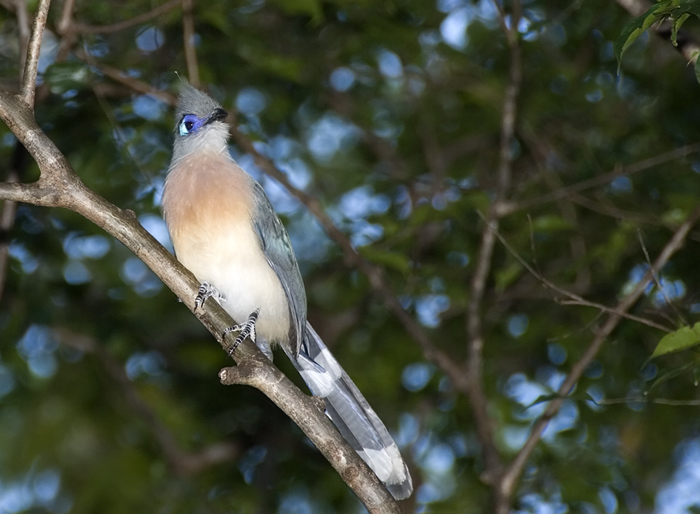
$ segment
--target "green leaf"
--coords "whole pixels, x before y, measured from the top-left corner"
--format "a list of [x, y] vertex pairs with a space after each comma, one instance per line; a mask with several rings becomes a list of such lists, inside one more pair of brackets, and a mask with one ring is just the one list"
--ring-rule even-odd
[[650, 358], [654, 358], [671, 353], [687, 350], [700, 345], [700, 321], [691, 327], [684, 327], [663, 337], [657, 346]]
[[652, 6], [647, 12], [631, 21], [622, 31], [620, 36], [614, 44], [614, 50], [618, 63], [618, 75], [620, 70], [621, 62], [623, 56], [626, 51], [634, 42], [638, 38], [654, 23], [658, 20], [668, 15], [668, 14], [673, 7], [669, 1], [658, 3]]
[[700, 18], [700, 0], [676, 0], [677, 3], [678, 13], [674, 13], [674, 18], [680, 18], [682, 14], [690, 14]]
[[691, 14], [687, 12], [674, 19], [672, 26], [672, 32], [671, 41], [674, 46], [677, 46], [677, 37], [678, 31], [686, 20], [687, 20], [690, 15]]

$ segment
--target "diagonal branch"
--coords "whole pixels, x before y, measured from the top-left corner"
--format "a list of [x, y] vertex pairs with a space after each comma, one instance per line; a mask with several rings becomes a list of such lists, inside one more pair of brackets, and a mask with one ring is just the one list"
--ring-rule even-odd
[[503, 236], [500, 232], [496, 231], [496, 236], [500, 242], [518, 262], [522, 266], [546, 289], [551, 291], [567, 299], [553, 298], [553, 300], [562, 305], [576, 305], [589, 307], [597, 309], [602, 312], [618, 314], [627, 319], [640, 323], [667, 333], [672, 331], [672, 330], [651, 320], [611, 308], [602, 304], [588, 300], [555, 284], [540, 273], [521, 256]]
[[640, 299], [649, 283], [653, 280], [653, 275], [661, 270], [675, 253], [682, 247], [690, 231], [700, 218], [700, 206], [689, 214], [684, 222], [680, 225], [659, 255], [653, 265], [630, 293], [623, 298], [609, 315], [607, 319], [581, 357], [574, 365], [558, 391], [558, 397], [550, 402], [542, 416], [534, 423], [529, 436], [518, 454], [509, 466], [503, 475], [499, 486], [502, 495], [507, 498], [511, 498], [518, 480], [528, 460], [534, 449], [539, 442], [545, 429], [551, 420], [559, 411], [571, 390], [581, 377], [610, 335], [622, 319], [624, 314]]
[[518, 211], [530, 209], [544, 204], [569, 198], [585, 190], [609, 184], [615, 178], [632, 175], [652, 168], [656, 166], [700, 152], [700, 142], [696, 142], [653, 156], [623, 167], [618, 167], [611, 171], [560, 189], [538, 197], [520, 202], [503, 203], [498, 212], [500, 218]]
[[118, 83], [138, 93], [150, 95], [170, 105], [175, 105], [176, 101], [176, 96], [166, 91], [163, 91], [145, 82], [133, 77], [129, 76], [122, 71], [118, 69], [103, 63], [98, 63], [90, 56], [79, 50], [77, 57], [81, 59], [99, 71], [100, 73]]
[[73, 23], [73, 29], [79, 32], [89, 34], [109, 34], [121, 31], [126, 29], [146, 22], [156, 18], [161, 15], [164, 14], [177, 7], [182, 3], [182, 0], [171, 0], [147, 12], [136, 16], [130, 19], [119, 22], [109, 25], [100, 26], [84, 24], [76, 22]]

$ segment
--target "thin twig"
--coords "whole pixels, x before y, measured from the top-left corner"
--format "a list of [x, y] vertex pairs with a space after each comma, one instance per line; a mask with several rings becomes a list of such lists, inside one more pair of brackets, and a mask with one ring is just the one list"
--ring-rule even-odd
[[73, 27], [78, 32], [89, 34], [111, 34], [146, 22], [156, 18], [161, 15], [175, 8], [181, 4], [183, 0], [171, 0], [145, 13], [136, 16], [130, 19], [109, 25], [99, 26], [84, 24], [78, 22], [74, 22]]
[[[14, 223], [16, 210], [17, 206], [17, 202], [10, 200], [5, 200], [2, 204], [2, 209], [0, 212], [0, 300], [2, 299], [6, 280], [9, 260], [10, 230]], [[14, 183], [18, 181], [18, 177], [14, 170], [10, 170], [6, 179], [7, 183]]]
[[[564, 220], [568, 222], [574, 229], [569, 238], [569, 244], [573, 262], [583, 263], [576, 270], [576, 279], [574, 285], [574, 290], [581, 291], [587, 291], [591, 281], [591, 270], [586, 258], [587, 248], [586, 241], [581, 230], [577, 210], [571, 202], [560, 200], [557, 204]], [[551, 169], [546, 163], [551, 150], [547, 146], [550, 142], [537, 136], [529, 129], [519, 130], [522, 138], [530, 149], [538, 168], [546, 183], [552, 191], [560, 190], [563, 186], [561, 174]], [[528, 219], [530, 227], [530, 240], [533, 264], [537, 269], [536, 248], [531, 216], [528, 212]]]
[[[599, 303], [583, 299], [571, 299], [569, 300], [558, 300], [557, 303], [567, 306], [573, 305], [593, 308], [598, 310], [602, 313], [613, 314], [617, 314], [624, 318], [650, 327], [666, 333], [671, 333], [674, 329], [665, 326], [648, 319], [638, 316], [617, 310]], [[571, 296], [578, 296], [570, 292]]]
[[[2, 202], [2, 209], [0, 212], [0, 299], [2, 299], [7, 278], [9, 258], [10, 236], [10, 232], [15, 222], [15, 218], [18, 202], [11, 200], [6, 200]], [[16, 141], [14, 147], [5, 182], [7, 183], [17, 184], [25, 172], [29, 161], [27, 152], [19, 141]]]
[[[482, 310], [487, 281], [490, 273], [498, 226], [498, 213], [501, 205], [505, 200], [512, 180], [512, 147], [517, 117], [517, 104], [522, 79], [521, 56], [517, 33], [517, 27], [520, 16], [520, 4], [518, 0], [513, 2], [510, 26], [505, 22], [505, 14], [496, 0], [492, 1], [499, 13], [499, 20], [508, 42], [510, 53], [509, 75], [503, 101], [495, 198], [487, 215], [477, 256], [474, 273], [471, 280], [469, 300], [465, 317], [467, 338], [467, 374], [468, 392], [485, 466], [484, 481], [491, 482], [500, 474], [502, 463], [493, 438], [494, 430], [483, 385], [483, 358], [484, 338], [482, 324]], [[496, 509], [501, 503], [500, 499], [495, 497]]]
[[175, 105], [176, 101], [176, 96], [171, 93], [156, 88], [145, 82], [133, 77], [130, 77], [118, 69], [102, 63], [98, 63], [83, 51], [78, 51], [77, 56], [101, 72], [105, 76], [141, 94], [147, 94], [159, 99], [171, 105]]
[[633, 404], [637, 403], [644, 404], [653, 404], [673, 406], [700, 406], [700, 400], [680, 400], [665, 398], [655, 398], [647, 396], [645, 392], [642, 396], [632, 396], [621, 398], [614, 398], [597, 400], [589, 395], [582, 397], [581, 396], [569, 397], [570, 398], [579, 401], [587, 402], [599, 406], [627, 404]]
[[76, 0], [64, 0], [62, 11], [58, 21], [55, 26], [57, 32], [61, 37], [56, 56], [56, 62], [62, 62], [67, 58], [77, 38], [77, 34], [73, 22], [73, 16]]
[[643, 160], [624, 167], [617, 167], [612, 171], [544, 195], [528, 200], [520, 202], [513, 202], [501, 205], [498, 213], [500, 217], [508, 215], [520, 210], [527, 210], [548, 203], [564, 199], [588, 189], [608, 184], [616, 178], [623, 176], [630, 176], [637, 173], [674, 160], [679, 159], [700, 151], [700, 142], [696, 142]]
[[[26, 0], [15, 0], [14, 3], [15, 10], [19, 35], [20, 49], [20, 68], [22, 74], [26, 63], [26, 59], [29, 43], [30, 36], [31, 32]], [[22, 76], [20, 76], [20, 83], [22, 79]]]
[[200, 83], [199, 70], [195, 45], [195, 36], [193, 10], [193, 0], [182, 0], [183, 10], [183, 41], [186, 64], [187, 64], [188, 76], [190, 84], [197, 88], [200, 87]]
[[591, 398], [585, 400], [600, 406], [622, 404], [636, 403], [665, 405], [672, 406], [694, 406], [692, 407], [700, 406], [700, 400], [680, 400], [660, 398], [650, 398], [646, 396], [642, 396], [638, 397], [634, 397], [610, 399], [597, 401]]
[[608, 203], [601, 201], [596, 201], [582, 195], [575, 193], [568, 199], [571, 203], [576, 204], [588, 210], [623, 221], [638, 225], [662, 226], [666, 223], [658, 216], [651, 213], [647, 214], [642, 214], [626, 211]]
[[644, 242], [641, 231], [638, 228], [637, 233], [640, 244], [646, 260], [649, 265], [652, 272], [653, 279], [658, 291], [662, 296], [666, 305], [668, 305], [678, 318], [683, 326], [688, 326], [689, 324], [683, 315], [666, 293], [666, 292], [657, 273], [651, 267], [651, 259], [647, 248]]
[[27, 53], [21, 87], [20, 96], [33, 110], [35, 94], [37, 72], [43, 34], [50, 5], [50, 0], [40, 0], [38, 5], [33, 24], [31, 37], [27, 49]]
[[[500, 232], [496, 230], [495, 234], [501, 243], [520, 264], [547, 289], [567, 298], [569, 300], [554, 299], [559, 303], [563, 305], [574, 305], [591, 307], [610, 314], [617, 314], [623, 317], [665, 332], [671, 332], [673, 329], [659, 324], [653, 321], [612, 308], [599, 303], [587, 300], [580, 296], [555, 284], [539, 272], [522, 257], [510, 244]], [[482, 219], [484, 219], [483, 214], [479, 213]]]
[[64, 0], [60, 18], [56, 24], [56, 29], [59, 34], [64, 34], [73, 24], [73, 14], [75, 6], [75, 0]]
[[614, 310], [609, 316], [579, 360], [572, 366], [571, 370], [558, 390], [558, 397], [550, 402], [542, 415], [534, 424], [528, 438], [503, 475], [499, 485], [503, 495], [510, 498], [514, 492], [515, 486], [532, 452], [539, 442], [544, 431], [553, 417], [558, 413], [566, 398], [574, 386], [582, 376], [609, 336], [623, 318], [621, 313], [626, 312], [636, 303], [643, 294], [654, 273], [662, 269], [673, 255], [680, 249], [689, 233], [700, 217], [700, 207], [696, 207], [679, 227], [661, 252], [652, 266], [629, 294], [622, 299]]

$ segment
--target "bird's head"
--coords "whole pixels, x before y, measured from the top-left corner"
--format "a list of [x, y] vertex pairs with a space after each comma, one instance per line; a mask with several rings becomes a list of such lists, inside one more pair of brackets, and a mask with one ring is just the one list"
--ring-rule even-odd
[[177, 120], [175, 128], [174, 150], [173, 159], [178, 160], [198, 151], [207, 151], [222, 152], [227, 151], [229, 125], [224, 121], [228, 114], [219, 104], [207, 95], [192, 86], [188, 83], [183, 81], [176, 108]]

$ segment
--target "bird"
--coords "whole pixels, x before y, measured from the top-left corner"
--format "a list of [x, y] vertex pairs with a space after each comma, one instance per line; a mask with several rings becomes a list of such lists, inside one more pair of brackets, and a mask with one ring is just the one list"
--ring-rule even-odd
[[194, 303], [199, 306], [212, 296], [238, 324], [228, 330], [240, 333], [228, 351], [230, 355], [248, 335], [271, 361], [274, 347], [281, 347], [314, 395], [324, 399], [326, 413], [346, 440], [373, 471], [396, 500], [410, 497], [413, 489], [411, 476], [396, 443], [379, 417], [307, 320], [307, 305], [304, 284], [289, 236], [261, 185], [235, 162], [228, 150], [229, 126], [226, 122], [227, 112], [211, 97], [183, 80], [177, 102], [172, 158], [166, 176], [162, 197], [162, 208], [176, 257], [202, 283]]

